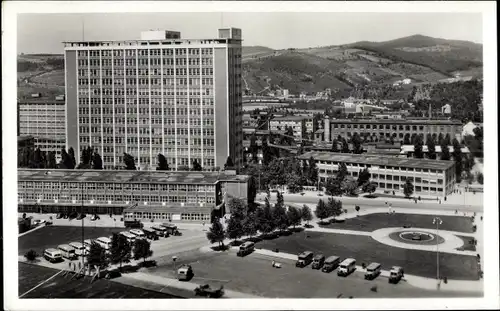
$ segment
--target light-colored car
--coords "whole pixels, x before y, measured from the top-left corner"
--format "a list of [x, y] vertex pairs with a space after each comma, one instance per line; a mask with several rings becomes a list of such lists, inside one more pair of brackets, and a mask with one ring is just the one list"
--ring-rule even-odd
[[49, 248], [44, 251], [44, 258], [50, 262], [52, 263], [64, 260], [60, 251], [54, 248]]
[[177, 271], [177, 275], [179, 280], [188, 280], [194, 275], [192, 267], [189, 265], [182, 265]]
[[85, 256], [89, 253], [88, 252], [85, 245], [84, 245], [80, 242], [72, 242], [68, 244], [75, 249], [75, 254], [78, 256]]

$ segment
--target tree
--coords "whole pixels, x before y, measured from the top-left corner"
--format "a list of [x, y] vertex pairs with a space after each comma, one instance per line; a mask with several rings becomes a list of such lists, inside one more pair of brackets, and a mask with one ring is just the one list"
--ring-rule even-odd
[[57, 163], [55, 155], [55, 153], [51, 151], [50, 150], [47, 154], [47, 161], [46, 168], [52, 169], [56, 169], [57, 167]]
[[455, 139], [457, 138], [453, 139], [453, 153], [452, 153], [455, 163], [455, 173], [457, 182], [460, 182], [463, 168], [463, 164], [462, 157], [461, 147], [457, 139]]
[[267, 234], [271, 232], [276, 228], [275, 226], [275, 222], [273, 218], [273, 214], [271, 208], [270, 203], [268, 198], [265, 199], [265, 204], [261, 214], [259, 215], [260, 217], [259, 221], [260, 225], [260, 231], [261, 231], [265, 234]]
[[342, 153], [350, 153], [349, 145], [345, 139], [346, 138], [342, 138]]
[[244, 218], [243, 223], [243, 231], [245, 235], [252, 237], [256, 235], [258, 231], [258, 219], [257, 215], [258, 211], [250, 211], [252, 212], [248, 212], [247, 216]]
[[234, 240], [238, 239], [242, 237], [244, 233], [243, 223], [245, 218], [247, 214], [247, 207], [244, 201], [240, 199], [234, 198], [230, 198], [227, 203], [231, 214], [231, 216], [228, 222], [226, 230], [227, 237]]
[[257, 162], [257, 157], [258, 147], [256, 142], [257, 140], [255, 133], [252, 133], [251, 137], [250, 138], [250, 142], [249, 151], [251, 154], [253, 162]]
[[295, 230], [295, 226], [296, 226], [300, 225], [302, 216], [300, 211], [298, 208], [291, 206], [288, 207], [287, 216], [290, 226], [291, 224]]
[[137, 260], [141, 258], [143, 259], [143, 263], [145, 260], [153, 255], [153, 252], [150, 247], [151, 243], [145, 239], [136, 239], [134, 242], [133, 249], [134, 259]]
[[408, 133], [406, 133], [404, 137], [404, 141], [403, 144], [406, 145], [410, 145], [411, 143], [410, 138], [410, 134]]
[[124, 153], [123, 160], [123, 161], [125, 165], [125, 170], [135, 170], [137, 169], [135, 164], [135, 160], [133, 156], [127, 153]]
[[110, 258], [110, 263], [115, 264], [120, 263], [120, 271], [122, 267], [122, 263], [126, 263], [130, 262], [132, 248], [126, 237], [118, 233], [114, 233], [111, 239]]
[[371, 194], [375, 192], [377, 187], [377, 184], [373, 182], [368, 182], [363, 185], [362, 190], [363, 192], [367, 192]]
[[420, 135], [416, 135], [415, 137], [414, 148], [414, 156], [417, 158], [422, 158], [424, 157], [423, 148], [423, 143], [422, 139]]
[[339, 165], [339, 169], [337, 173], [337, 180], [342, 181], [343, 181], [348, 174], [348, 172], [347, 167], [345, 163], [341, 162]]
[[74, 169], [73, 162], [70, 155], [66, 152], [65, 148], [62, 148], [61, 153], [61, 160], [59, 163], [59, 168], [64, 169]]
[[291, 193], [297, 193], [303, 190], [302, 182], [302, 178], [295, 172], [297, 171], [291, 171], [291, 172], [287, 174], [287, 179], [286, 177], [288, 191]]
[[234, 167], [234, 164], [230, 156], [228, 156], [225, 164], [224, 167], [225, 170], [230, 169]]
[[338, 179], [334, 178], [328, 178], [327, 181], [325, 188], [325, 191], [327, 195], [334, 196], [338, 196], [342, 195], [341, 183]]
[[70, 157], [72, 164], [71, 170], [72, 169], [74, 169], [76, 165], [75, 153], [73, 147], [70, 147], [68, 150], [68, 154]]
[[108, 266], [108, 259], [106, 253], [106, 252], [98, 243], [94, 242], [92, 242], [87, 258], [87, 262], [90, 267], [92, 267], [96, 266], [101, 269], [102, 269]]
[[341, 185], [342, 191], [347, 195], [352, 196], [356, 195], [356, 191], [358, 187], [356, 181], [350, 178], [349, 178], [342, 180]]
[[370, 180], [371, 175], [369, 172], [368, 168], [364, 168], [363, 170], [360, 170], [357, 181], [358, 186], [360, 186], [366, 183]]
[[437, 140], [437, 144], [439, 144], [441, 146], [444, 142], [444, 137], [442, 133], [439, 133]]
[[91, 168], [92, 156], [92, 149], [89, 145], [88, 147], [83, 147], [81, 152], [80, 161], [80, 162], [76, 168], [79, 169], [89, 169]]
[[215, 243], [217, 242], [221, 248], [225, 248], [224, 243], [225, 234], [223, 226], [220, 222], [218, 218], [216, 218], [212, 223], [212, 225], [206, 235], [211, 244]]
[[272, 211], [272, 215], [274, 223], [275, 228], [277, 228], [281, 231], [287, 228], [289, 224], [287, 216], [286, 210], [283, 203], [283, 196], [280, 194], [278, 194], [278, 199]]
[[310, 208], [306, 205], [304, 204], [301, 210], [301, 218], [304, 222], [305, 220], [308, 225], [310, 220], [311, 222], [312, 218], [312, 214]]
[[434, 139], [432, 136], [428, 135], [427, 140], [428, 154], [428, 158], [431, 159], [435, 159], [437, 158], [435, 146], [436, 146], [435, 143]]
[[[441, 160], [449, 160], [451, 159], [451, 155], [449, 150], [449, 146], [448, 145], [443, 143], [440, 147], [441, 147]], [[443, 141], [444, 143], [444, 140]]]
[[95, 152], [93, 156], [93, 158], [92, 163], [93, 161], [92, 169], [98, 170], [102, 170], [103, 168], [103, 164], [101, 156], [96, 152]]
[[356, 131], [353, 136], [351, 140], [351, 141], [353, 145], [353, 153], [355, 154], [359, 154], [363, 153], [363, 148], [361, 143], [361, 139]]
[[484, 179], [484, 177], [482, 173], [478, 173], [477, 176], [477, 182], [481, 185], [483, 185]]
[[165, 156], [163, 154], [159, 153], [157, 157], [157, 166], [156, 170], [163, 171], [168, 171], [169, 169], [168, 163]]
[[42, 155], [41, 151], [39, 147], [37, 147], [34, 152], [33, 155], [32, 162], [31, 160], [30, 168], [43, 168], [42, 161]]
[[291, 127], [287, 127], [285, 130], [285, 135], [288, 135], [284, 138], [286, 138], [286, 142], [289, 146], [293, 145], [294, 141], [294, 135], [293, 128]]
[[269, 146], [268, 147], [268, 142], [267, 137], [263, 137], [262, 140], [262, 153], [263, 155], [262, 164], [267, 165], [272, 161], [273, 155]]
[[332, 147], [331, 151], [334, 152], [339, 152], [338, 146], [338, 142], [335, 138], [332, 142]]
[[30, 250], [24, 254], [24, 256], [28, 262], [32, 262], [36, 260], [39, 255], [37, 252], [32, 249]]
[[449, 146], [450, 144], [451, 146], [451, 138], [449, 133], [448, 132], [444, 138], [444, 143]]
[[318, 169], [316, 163], [313, 158], [314, 157], [310, 157], [308, 163], [308, 171], [307, 169], [308, 175], [307, 177], [312, 186], [313, 185], [316, 185], [318, 180]]
[[330, 215], [330, 210], [322, 199], [320, 199], [316, 207], [315, 214], [318, 219], [319, 217], [322, 222], [324, 220], [322, 219], [329, 217]]
[[202, 171], [202, 167], [200, 163], [195, 159], [192, 164], [193, 165], [192, 167], [192, 171]]
[[409, 198], [413, 193], [414, 191], [414, 186], [411, 181], [410, 179], [406, 179], [406, 181], [404, 185], [403, 186], [403, 190], [405, 197]]
[[342, 202], [333, 198], [329, 198], [327, 208], [329, 212], [329, 216], [333, 216], [334, 218], [342, 214], [343, 211], [342, 206]]

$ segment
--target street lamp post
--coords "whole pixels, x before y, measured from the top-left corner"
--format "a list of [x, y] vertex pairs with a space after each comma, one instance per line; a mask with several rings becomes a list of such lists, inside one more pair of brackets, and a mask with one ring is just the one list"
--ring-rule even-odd
[[439, 225], [443, 224], [441, 218], [437, 217], [434, 217], [433, 220], [433, 224], [437, 225], [436, 226], [436, 235], [437, 258], [436, 256], [437, 262], [437, 288], [440, 289], [440, 284], [439, 265], [439, 241], [438, 237], [439, 231]]

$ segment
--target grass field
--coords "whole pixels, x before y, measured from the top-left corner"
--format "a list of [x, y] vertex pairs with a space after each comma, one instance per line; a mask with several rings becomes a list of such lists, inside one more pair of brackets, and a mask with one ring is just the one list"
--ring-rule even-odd
[[[181, 298], [167, 294], [126, 285], [103, 279], [97, 280], [90, 284], [90, 277], [70, 280], [71, 278], [58, 275], [26, 295], [22, 298], [113, 298], [117, 299], [122, 298], [134, 299], [147, 298], [160, 298], [164, 299], [171, 298]], [[19, 263], [19, 295], [23, 294], [55, 274], [60, 270], [58, 270], [24, 263]]]
[[[316, 254], [321, 253], [326, 256], [335, 255], [344, 258], [352, 257], [356, 259], [359, 264], [363, 263], [378, 262], [382, 264], [384, 270], [394, 266], [400, 266], [404, 267], [406, 273], [419, 276], [434, 278], [436, 271], [436, 253], [434, 252], [397, 248], [380, 243], [367, 236], [348, 235], [305, 231], [306, 232], [296, 233], [290, 236], [283, 236], [273, 240], [265, 240], [257, 243], [255, 247], [265, 249], [274, 250], [277, 248], [282, 252], [297, 254], [307, 250], [311, 251]], [[450, 279], [463, 280], [478, 280], [478, 270], [477, 261], [474, 256], [469, 256], [452, 254], [440, 253], [440, 274]]]
[[[35, 250], [38, 254], [42, 254], [45, 249], [51, 247], [56, 247], [61, 244], [67, 244], [71, 242], [75, 242], [81, 241], [81, 236], [82, 232], [81, 227], [59, 226], [46, 226], [18, 238], [19, 247], [18, 250], [19, 255], [22, 255], [31, 249]], [[84, 232], [84, 239], [93, 239], [104, 236], [109, 236], [114, 232], [119, 232], [125, 230], [121, 228], [89, 227], [85, 227]]]
[[[390, 227], [401, 227], [405, 225], [410, 225], [411, 227], [429, 229], [435, 229], [433, 222], [434, 215], [414, 214], [409, 214], [397, 213], [389, 215], [386, 213], [375, 213], [344, 220], [345, 222], [326, 225], [322, 225], [322, 227], [353, 230], [370, 232], [378, 229]], [[440, 226], [440, 230], [457, 231], [457, 232], [472, 233], [472, 223], [470, 217], [456, 216], [439, 216], [443, 222]]]
[[[398, 284], [389, 284], [387, 278], [379, 277], [372, 281], [365, 280], [362, 272], [356, 272], [345, 278], [337, 276], [336, 271], [325, 273], [313, 269], [309, 266], [303, 269], [295, 267], [295, 262], [291, 260], [274, 258], [254, 253], [242, 258], [236, 256], [234, 250], [220, 253], [202, 253], [195, 251], [180, 254], [177, 264], [188, 263], [192, 265], [195, 275], [191, 282], [202, 284], [207, 283], [213, 286], [223, 285], [227, 289], [238, 291], [269, 298], [347, 298], [351, 295], [355, 298], [385, 298], [410, 297], [414, 298], [433, 297], [461, 297], [470, 296], [470, 293], [444, 292], [425, 290], [411, 286], [403, 281]], [[169, 263], [158, 267], [149, 269], [147, 273], [163, 276], [173, 277], [173, 265]], [[282, 265], [281, 269], [272, 268], [271, 260], [278, 260]], [[371, 292], [370, 287], [377, 285], [377, 292]], [[479, 296], [479, 293], [472, 295]]]

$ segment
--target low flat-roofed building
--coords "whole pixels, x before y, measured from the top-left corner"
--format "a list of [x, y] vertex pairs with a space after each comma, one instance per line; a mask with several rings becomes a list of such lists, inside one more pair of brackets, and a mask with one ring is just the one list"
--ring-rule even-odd
[[[18, 212], [39, 212], [41, 207], [46, 212], [69, 212], [74, 211], [87, 213], [112, 214], [123, 214], [126, 220], [136, 219], [149, 221], [153, 219], [160, 222], [165, 220], [182, 221], [209, 221], [212, 210], [216, 209], [221, 206], [223, 194], [247, 200], [251, 181], [247, 175], [238, 175], [233, 171], [209, 172], [179, 171], [138, 171], [80, 170], [18, 169]], [[227, 211], [221, 211], [222, 215]]]
[[[403, 145], [402, 144], [400, 153], [409, 157], [412, 157], [414, 154], [414, 145]], [[435, 152], [438, 158], [439, 159], [442, 153], [441, 146], [437, 145], [435, 147]], [[465, 146], [461, 148], [461, 150], [462, 154], [466, 154], [466, 155], [470, 154], [470, 151], [468, 147]], [[428, 147], [429, 146], [425, 145], [421, 147], [424, 154], [424, 158], [428, 156]], [[453, 146], [448, 146], [451, 158], [453, 159], [453, 155], [452, 154], [454, 149]]]
[[438, 135], [441, 133], [444, 135], [449, 134], [452, 139], [456, 138], [460, 141], [462, 134], [462, 125], [461, 121], [453, 120], [436, 120], [396, 119], [329, 119], [331, 137], [335, 138], [339, 135], [349, 140], [355, 133], [366, 139], [371, 137], [372, 141], [375, 137], [379, 140], [392, 138], [396, 141], [403, 141], [406, 135], [422, 135], [426, 144], [427, 134], [434, 134]]
[[434, 195], [443, 197], [452, 192], [455, 184], [455, 170], [453, 161], [447, 161], [423, 159], [389, 157], [382, 157], [378, 155], [366, 155], [348, 154], [316, 151], [312, 151], [299, 156], [299, 159], [308, 161], [311, 157], [316, 163], [318, 167], [320, 180], [324, 182], [331, 176], [333, 177], [339, 167], [339, 163], [345, 163], [348, 171], [351, 176], [357, 178], [361, 169], [368, 168], [371, 175], [371, 181], [377, 183], [377, 189], [382, 190], [401, 192], [406, 179], [410, 179], [414, 186], [414, 194], [419, 195]]
[[270, 129], [273, 131], [284, 131], [287, 127], [291, 127], [293, 130], [294, 136], [297, 141], [303, 138], [307, 132], [306, 125], [307, 120], [312, 120], [312, 115], [311, 117], [301, 116], [284, 116], [282, 117], [276, 117], [270, 121]]

